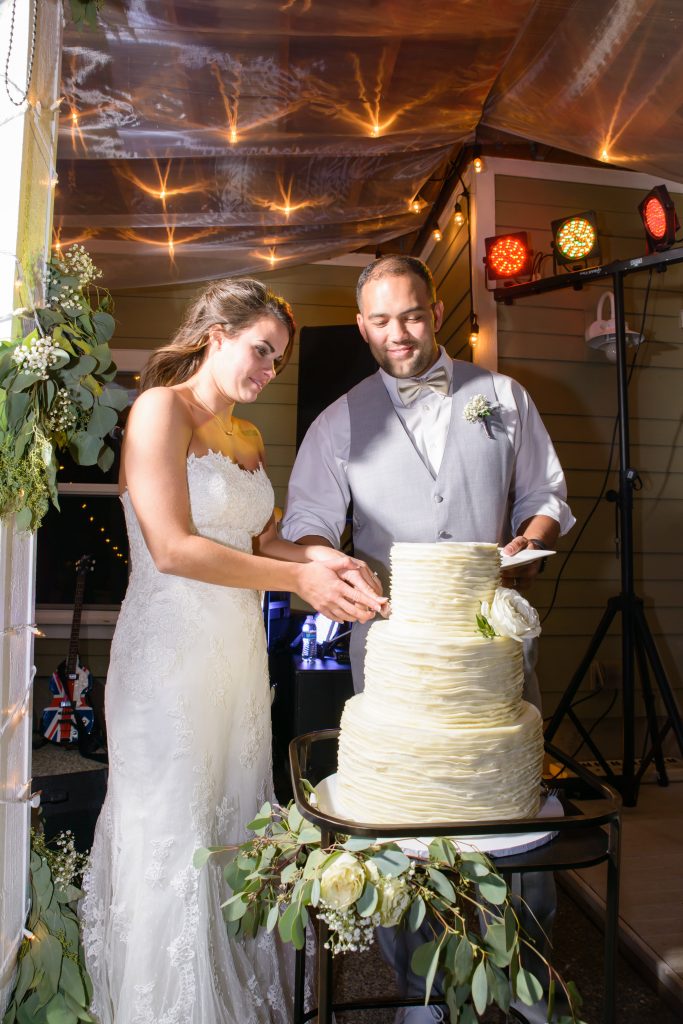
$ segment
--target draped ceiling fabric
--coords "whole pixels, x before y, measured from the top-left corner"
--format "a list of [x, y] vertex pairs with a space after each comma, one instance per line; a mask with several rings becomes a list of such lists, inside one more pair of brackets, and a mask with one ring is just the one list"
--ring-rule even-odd
[[105, 0], [96, 32], [66, 26], [55, 225], [60, 242], [84, 241], [111, 287], [154, 285], [257, 272], [288, 263], [304, 263], [391, 242], [395, 248], [430, 216], [429, 202], [414, 214], [410, 202], [421, 193], [433, 198], [460, 148], [488, 129], [680, 181], [683, 167], [681, 5], [655, 0], [445, 0], [430, 7], [410, 0], [188, 0]]

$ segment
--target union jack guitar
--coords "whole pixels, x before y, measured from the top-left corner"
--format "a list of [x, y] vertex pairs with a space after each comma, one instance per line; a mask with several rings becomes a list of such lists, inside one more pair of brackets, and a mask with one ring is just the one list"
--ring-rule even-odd
[[57, 744], [82, 744], [84, 739], [94, 732], [95, 720], [94, 712], [86, 699], [92, 688], [94, 680], [88, 669], [79, 662], [78, 647], [86, 578], [87, 574], [93, 569], [94, 559], [91, 555], [83, 555], [76, 564], [76, 586], [68, 656], [58, 667], [52, 675], [49, 686], [53, 698], [49, 706], [43, 710], [41, 721], [41, 732], [46, 739]]

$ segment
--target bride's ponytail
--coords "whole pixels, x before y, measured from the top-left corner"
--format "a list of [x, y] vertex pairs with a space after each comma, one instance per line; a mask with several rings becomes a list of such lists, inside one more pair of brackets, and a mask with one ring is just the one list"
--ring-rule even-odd
[[278, 320], [287, 328], [289, 340], [282, 358], [278, 363], [277, 372], [284, 368], [290, 358], [294, 340], [295, 324], [290, 306], [283, 298], [270, 291], [264, 284], [253, 279], [224, 279], [212, 283], [189, 307], [181, 325], [170, 343], [154, 352], [150, 357], [141, 374], [140, 389], [178, 384], [188, 379], [198, 370], [206, 355], [210, 328], [217, 324], [224, 326], [229, 335], [236, 335], [264, 316], [271, 316]]

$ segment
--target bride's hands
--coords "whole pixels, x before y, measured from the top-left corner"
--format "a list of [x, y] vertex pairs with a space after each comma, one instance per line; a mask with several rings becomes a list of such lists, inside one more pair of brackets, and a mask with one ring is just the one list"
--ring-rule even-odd
[[311, 560], [298, 566], [299, 582], [297, 593], [308, 603], [329, 618], [338, 621], [351, 621], [368, 622], [376, 613], [385, 614], [386, 598], [379, 597], [376, 589], [363, 580], [357, 561], [332, 549], [324, 549], [329, 553], [329, 557]]
[[382, 595], [382, 585], [379, 578], [362, 559], [358, 559], [345, 554], [334, 548], [321, 545], [307, 545], [306, 550], [306, 555], [309, 560], [323, 562], [335, 571], [340, 578], [362, 589], [369, 587], [374, 595]]

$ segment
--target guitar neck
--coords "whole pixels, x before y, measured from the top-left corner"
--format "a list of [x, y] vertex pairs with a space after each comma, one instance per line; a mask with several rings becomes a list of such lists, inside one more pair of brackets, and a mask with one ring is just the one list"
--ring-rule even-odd
[[66, 664], [67, 677], [75, 674], [78, 657], [78, 649], [81, 621], [82, 609], [84, 598], [86, 572], [81, 572], [77, 577], [71, 631], [68, 654]]

